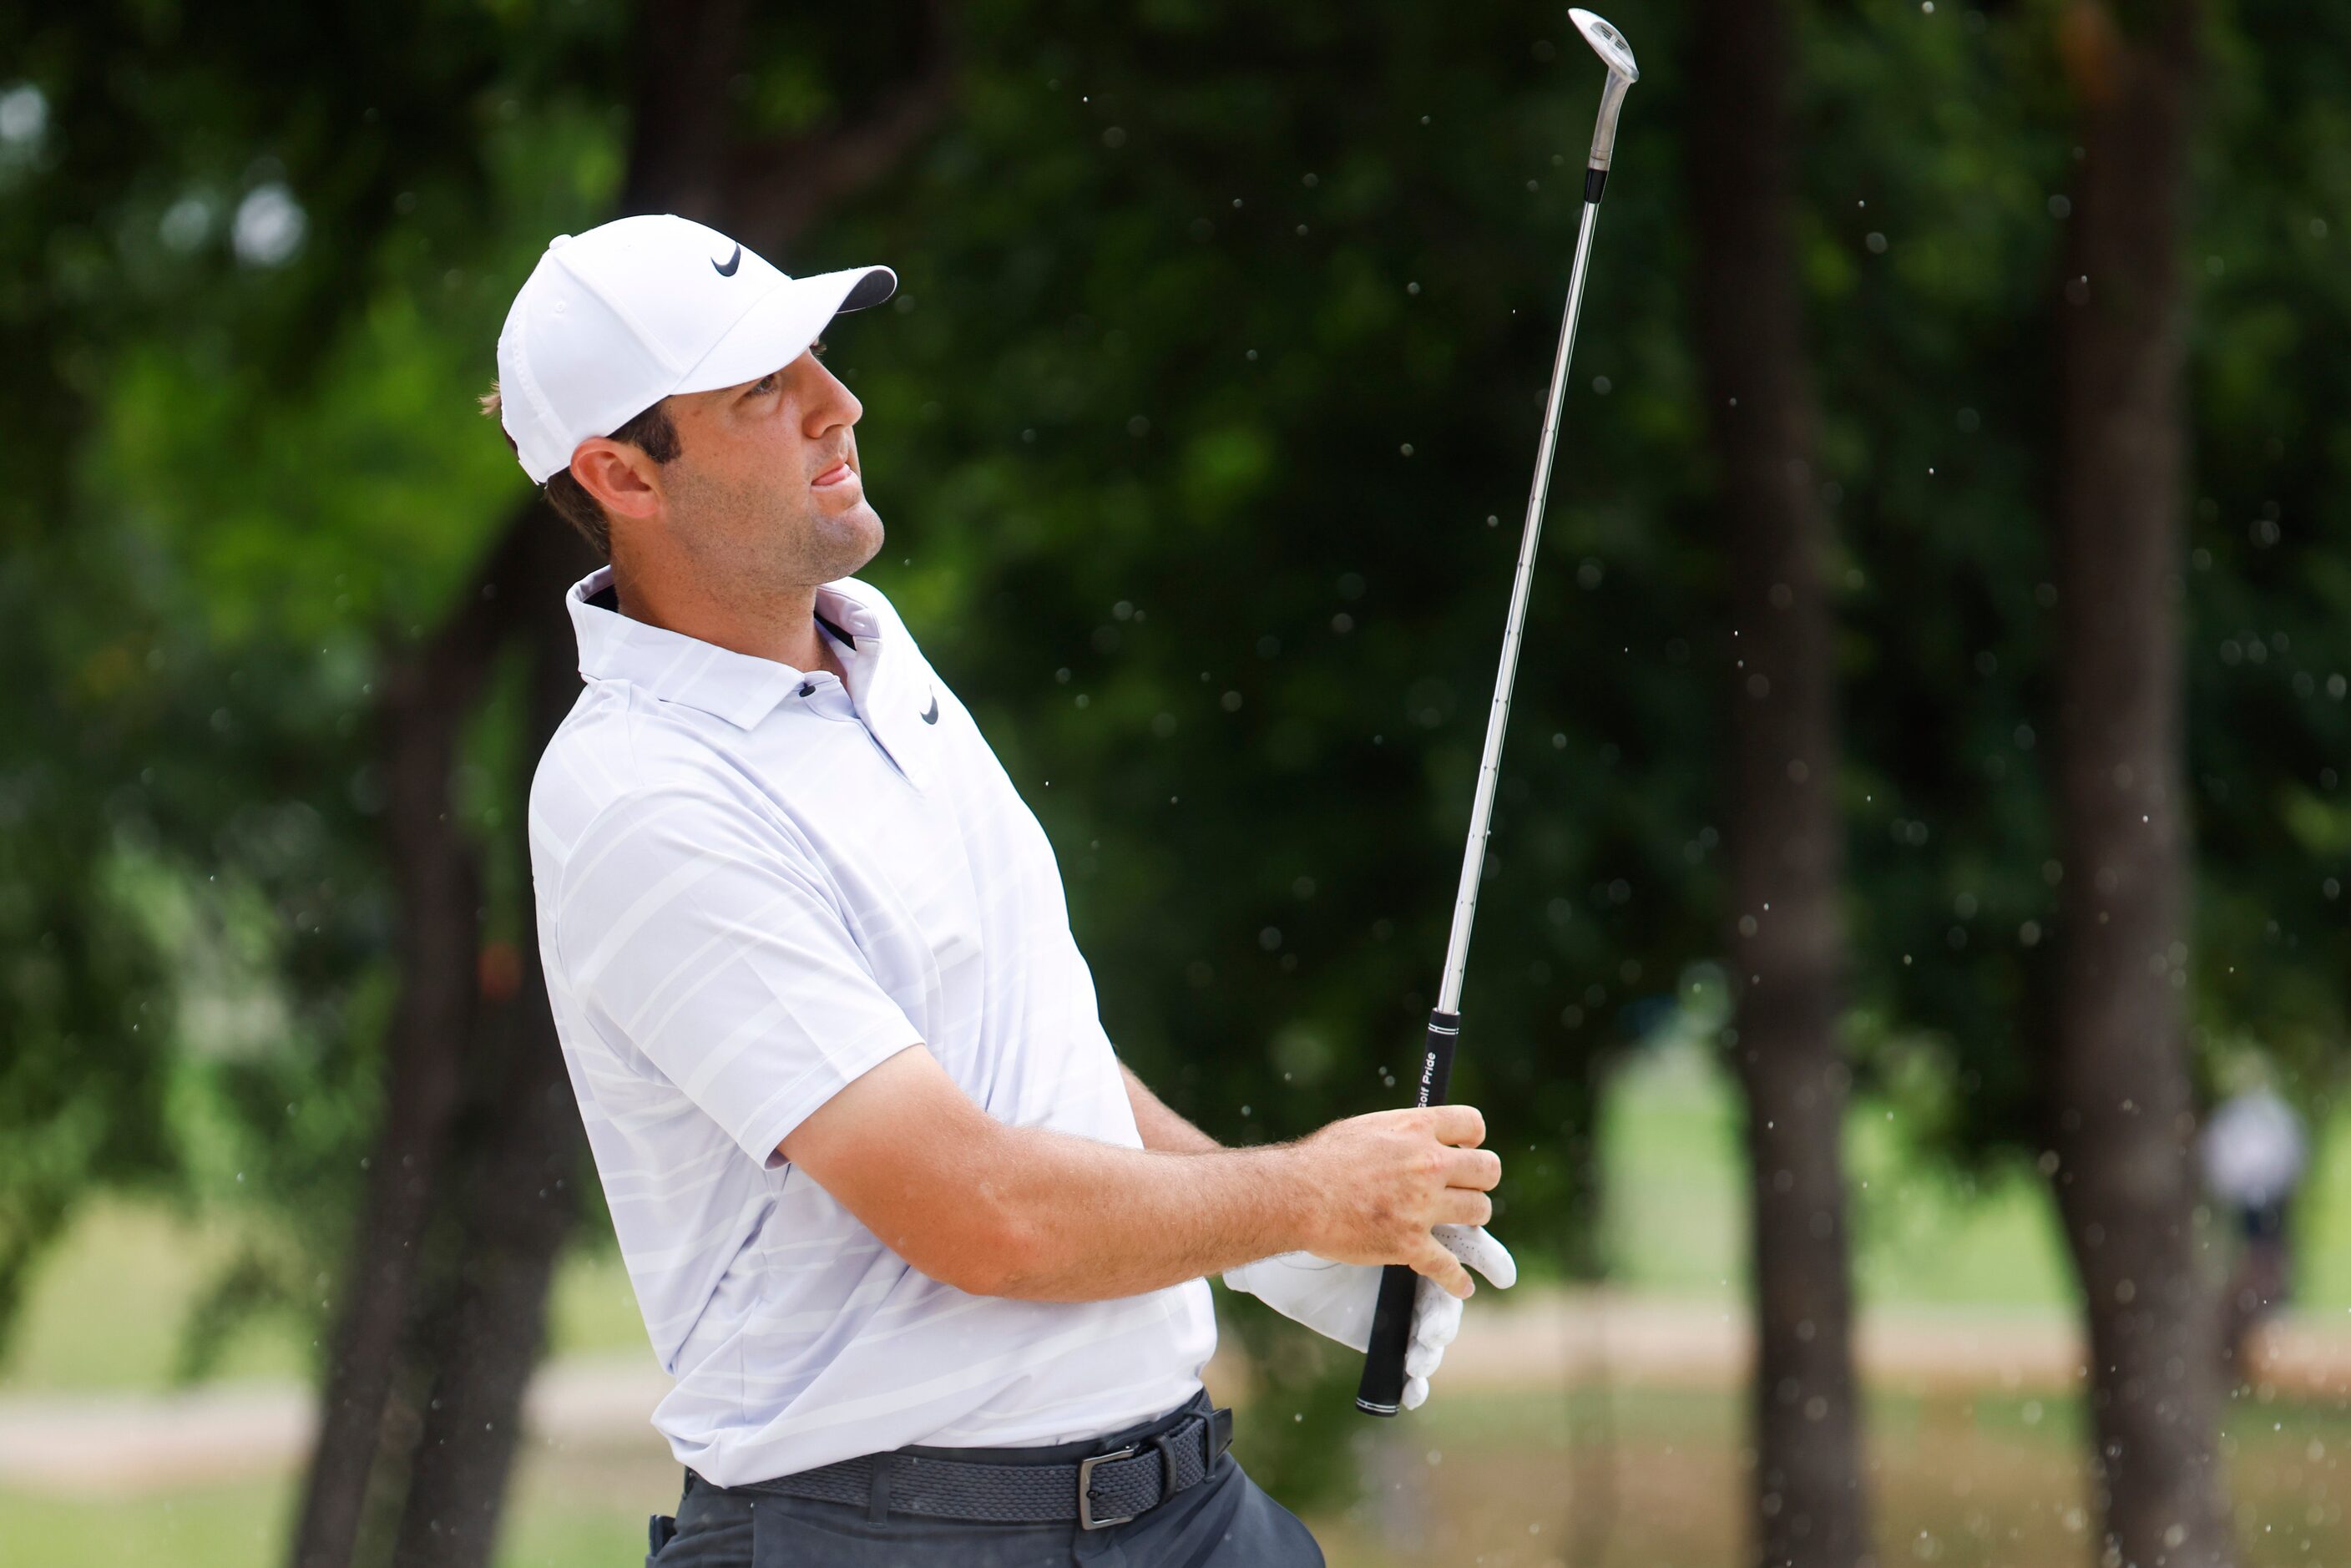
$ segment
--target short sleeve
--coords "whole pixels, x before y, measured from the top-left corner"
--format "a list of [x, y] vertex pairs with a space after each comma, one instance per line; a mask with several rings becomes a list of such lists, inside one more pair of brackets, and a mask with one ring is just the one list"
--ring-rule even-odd
[[581, 841], [555, 900], [556, 939], [574, 992], [594, 1028], [635, 1048], [763, 1166], [783, 1164], [776, 1145], [829, 1098], [882, 1061], [921, 1041], [921, 1036], [878, 980], [808, 851], [749, 804], [717, 793], [675, 789], [630, 795], [607, 807]]

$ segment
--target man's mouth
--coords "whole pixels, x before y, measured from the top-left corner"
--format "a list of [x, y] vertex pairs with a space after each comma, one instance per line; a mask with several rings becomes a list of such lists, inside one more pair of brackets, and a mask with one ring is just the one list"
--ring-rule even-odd
[[811, 487], [819, 488], [832, 487], [855, 478], [855, 472], [844, 459], [818, 475], [811, 482]]

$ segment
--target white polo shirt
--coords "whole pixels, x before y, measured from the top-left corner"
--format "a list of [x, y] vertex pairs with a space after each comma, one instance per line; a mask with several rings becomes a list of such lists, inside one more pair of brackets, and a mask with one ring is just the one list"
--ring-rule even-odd
[[734, 653], [619, 615], [602, 570], [569, 591], [586, 689], [545, 752], [531, 788], [529, 834], [543, 957], [556, 1024], [622, 1252], [658, 1360], [678, 1381], [653, 1415], [679, 1460], [718, 1485], [737, 1485], [909, 1444], [1025, 1447], [1099, 1436], [1189, 1398], [1216, 1341], [1209, 1290], [1201, 1280], [1127, 1299], [1072, 1305], [972, 1296], [916, 1272], [777, 1150], [779, 1141], [832, 1094], [885, 1058], [921, 1041], [974, 1101], [1002, 1122], [1141, 1146], [1047, 838], [963, 706], [929, 666], [884, 596], [853, 577], [820, 589], [817, 608], [850, 681]]

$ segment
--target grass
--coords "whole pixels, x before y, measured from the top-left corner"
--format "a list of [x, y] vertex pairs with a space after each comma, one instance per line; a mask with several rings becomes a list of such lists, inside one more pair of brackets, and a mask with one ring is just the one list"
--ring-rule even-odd
[[[1367, 1490], [1353, 1503], [1308, 1516], [1333, 1563], [1384, 1568], [1431, 1563], [1605, 1568], [1716, 1568], [1739, 1557], [1741, 1406], [1731, 1394], [1618, 1387], [1560, 1396], [1441, 1396], [1406, 1421], [1362, 1428]], [[1876, 1398], [1868, 1411], [1869, 1462], [1881, 1561], [1938, 1563], [1957, 1568], [2070, 1568], [2091, 1558], [2074, 1406], [2005, 1396]], [[72, 1568], [166, 1560], [179, 1568], [254, 1568], [276, 1562], [295, 1494], [291, 1477], [137, 1496], [64, 1501], [0, 1490], [0, 1531], [11, 1560]], [[517, 1470], [497, 1568], [640, 1568], [646, 1514], [674, 1510], [680, 1472], [650, 1432], [642, 1442], [528, 1448]], [[2229, 1425], [2229, 1459], [2246, 1568], [2351, 1562], [2351, 1531], [2340, 1502], [2351, 1479], [2351, 1417], [2342, 1407], [2247, 1403], [2235, 1407]]]
[[[1423, 1425], [1391, 1438], [1396, 1451], [1366, 1468], [1390, 1489], [1315, 1524], [1333, 1562], [1389, 1568], [1431, 1563], [1604, 1568], [1711, 1568], [1740, 1559], [1741, 1412], [1731, 1395], [1622, 1388], [1607, 1395], [1432, 1401]], [[1938, 1563], [1962, 1568], [2067, 1568], [2093, 1559], [2076, 1407], [2014, 1397], [1875, 1397], [1868, 1406], [1868, 1459], [1879, 1561]], [[2255, 1568], [2351, 1561], [2351, 1537], [2339, 1500], [2351, 1475], [2341, 1458], [2351, 1423], [2340, 1407], [2247, 1404], [2233, 1408], [2226, 1437], [2243, 1563]]]
[[[159, 1207], [109, 1198], [89, 1205], [55, 1251], [42, 1263], [0, 1367], [0, 1392], [154, 1391], [170, 1386], [183, 1322], [210, 1270], [233, 1255], [235, 1239], [222, 1230], [193, 1229]], [[580, 1250], [566, 1259], [550, 1305], [550, 1344], [556, 1354], [651, 1353], [628, 1278], [615, 1253]], [[226, 1350], [215, 1376], [220, 1381], [308, 1378], [311, 1353], [307, 1338], [279, 1318], [263, 1318], [241, 1327]]]
[[293, 1482], [287, 1479], [119, 1496], [60, 1499], [0, 1488], [0, 1533], [8, 1542], [8, 1561], [72, 1568], [150, 1562], [171, 1563], [184, 1568], [272, 1563], [283, 1556]]
[[[0, 1488], [0, 1539], [9, 1542], [4, 1560], [61, 1568], [110, 1568], [121, 1563], [170, 1562], [177, 1568], [260, 1568], [281, 1558], [297, 1500], [294, 1475], [185, 1488], [122, 1497], [58, 1499]], [[525, 1452], [510, 1495], [497, 1563], [503, 1568], [642, 1568], [648, 1513], [674, 1511], [682, 1472], [650, 1428], [640, 1442], [560, 1448], [539, 1444]]]
[[[2071, 1281], [2052, 1211], [2038, 1180], [2020, 1169], [1972, 1186], [1918, 1155], [1886, 1106], [1861, 1104], [1849, 1121], [1858, 1284], [1865, 1303], [2071, 1310]], [[1728, 1301], [1744, 1290], [1744, 1207], [1734, 1092], [1702, 1056], [1671, 1052], [1651, 1057], [1619, 1077], [1603, 1126], [1609, 1209], [1604, 1230], [1615, 1279], [1632, 1289]], [[0, 1390], [149, 1389], [167, 1386], [181, 1322], [208, 1269], [231, 1252], [234, 1239], [120, 1200], [94, 1202], [37, 1275], [22, 1321], [0, 1360]], [[2325, 1126], [2301, 1219], [2303, 1310], [2342, 1317], [2351, 1311], [2351, 1113]], [[554, 1354], [649, 1354], [633, 1296], [616, 1255], [582, 1249], [564, 1263], [551, 1306]], [[306, 1377], [310, 1347], [284, 1322], [258, 1322], [240, 1333], [219, 1373], [225, 1378]]]
[[[1845, 1158], [1853, 1185], [1855, 1265], [1865, 1303], [1946, 1307], [2038, 1307], [2071, 1311], [2071, 1275], [2046, 1191], [2030, 1173], [2011, 1170], [1978, 1184], [1944, 1170], [1907, 1142], [1888, 1107], [1863, 1102], [1845, 1123]], [[1671, 1051], [1643, 1060], [1619, 1077], [1604, 1118], [1608, 1260], [1616, 1281], [1638, 1291], [1728, 1300], [1742, 1293], [1747, 1274], [1747, 1217], [1737, 1094], [1719, 1070], [1696, 1051]], [[2351, 1200], [2314, 1218], [2351, 1233]], [[2346, 1199], [2351, 1199], [2351, 1161], [2331, 1161], [2346, 1176]], [[2348, 1121], [2336, 1128], [2338, 1145], [2351, 1134]]]
[[[1905, 1137], [1895, 1113], [1883, 1103], [1862, 1103], [1848, 1119], [1847, 1159], [1854, 1188], [1857, 1285], [1864, 1303], [2074, 1310], [2073, 1281], [2053, 1207], [2038, 1177], [2020, 1167], [2006, 1167], [1980, 1183], [1965, 1180], [1921, 1155]], [[1613, 1276], [1629, 1287], [1677, 1295], [1730, 1299], [1745, 1290], [1745, 1208], [1736, 1094], [1723, 1074], [1695, 1052], [1671, 1052], [1646, 1059], [1624, 1075], [1612, 1092], [1602, 1128], [1608, 1213], [1604, 1228]], [[2351, 1109], [2331, 1114], [2315, 1131], [2312, 1168], [2296, 1214], [2299, 1310], [2351, 1325]]]
[[[1602, 1131], [1607, 1197], [1606, 1242], [1614, 1278], [1631, 1288], [1729, 1300], [1745, 1289], [1744, 1182], [1736, 1092], [1719, 1071], [1696, 1052], [1676, 1051], [1646, 1059], [1621, 1077], [1610, 1098]], [[1865, 1303], [2061, 1307], [2069, 1303], [2070, 1276], [2054, 1219], [2042, 1186], [2022, 1171], [1973, 1185], [1933, 1166], [1906, 1142], [1891, 1110], [1864, 1103], [1848, 1118], [1847, 1156], [1854, 1194], [1857, 1283]]]
[[[1568, 1395], [1441, 1396], [1416, 1417], [1357, 1433], [1364, 1496], [1311, 1517], [1334, 1563], [1389, 1568], [1422, 1563], [1708, 1568], [1737, 1559], [1743, 1490], [1741, 1406], [1733, 1393], [1587, 1387]], [[2088, 1561], [2078, 1412], [2069, 1400], [1873, 1396], [1866, 1430], [1881, 1561], [2026, 1568]], [[1865, 1302], [2070, 1311], [2070, 1279], [2044, 1193], [2022, 1172], [1971, 1187], [1918, 1158], [1885, 1107], [1862, 1104], [1849, 1124], [1859, 1280]], [[1666, 1054], [1625, 1075], [1612, 1097], [1604, 1130], [1610, 1209], [1605, 1232], [1616, 1277], [1633, 1289], [1729, 1301], [1744, 1287], [1743, 1201], [1734, 1095], [1704, 1060]], [[210, 1268], [231, 1252], [235, 1239], [122, 1201], [93, 1204], [38, 1274], [0, 1375], [0, 1390], [152, 1389], [167, 1385], [181, 1320]], [[184, 1568], [238, 1568], [277, 1561], [294, 1500], [294, 1477], [80, 1499], [0, 1490], [0, 1532], [7, 1559], [56, 1566], [167, 1560]], [[680, 1471], [650, 1427], [633, 1439], [529, 1447], [517, 1469], [498, 1568], [639, 1568], [646, 1513], [674, 1509]], [[2351, 1453], [2351, 1413], [2337, 1406], [2240, 1403], [2229, 1419], [2230, 1473], [2247, 1565], [2351, 1562], [2339, 1455]], [[2304, 1312], [2335, 1314], [2351, 1305], [2351, 1115], [2325, 1126], [2302, 1218]], [[615, 1257], [580, 1252], [563, 1265], [551, 1311], [555, 1354], [648, 1354], [632, 1291]], [[256, 1322], [230, 1347], [222, 1377], [281, 1379], [306, 1375], [309, 1348], [282, 1323]]]

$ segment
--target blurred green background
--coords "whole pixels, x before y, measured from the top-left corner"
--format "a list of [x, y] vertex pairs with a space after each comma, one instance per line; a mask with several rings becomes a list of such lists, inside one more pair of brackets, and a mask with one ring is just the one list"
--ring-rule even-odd
[[[429, 1215], [413, 1345], [464, 1311], [513, 1314], [469, 1271], [468, 1184], [519, 1137], [536, 977], [518, 844], [540, 686], [569, 655], [529, 615], [567, 580], [548, 515], [475, 402], [508, 300], [548, 237], [638, 204], [732, 212], [737, 232], [792, 273], [886, 261], [903, 287], [892, 308], [840, 324], [828, 360], [864, 403], [863, 461], [891, 541], [867, 572], [904, 612], [1050, 832], [1122, 1056], [1226, 1141], [1283, 1137], [1397, 1101], [1430, 1006], [1580, 196], [1597, 73], [1558, 8], [1517, 4], [890, 3], [826, 10], [616, 0], [0, 5], [0, 1451], [37, 1440], [54, 1401], [226, 1382], [315, 1390], [406, 1051], [437, 1048], [459, 1079]], [[2056, 40], [2063, 0], [1838, 0], [1794, 6], [1794, 275], [1821, 406], [1813, 497], [1836, 531], [1828, 580], [1846, 757], [1853, 1213], [1865, 1310], [1974, 1309], [2061, 1326], [2076, 1304], [2035, 1159], [2055, 882], [2045, 714], [2058, 656], [2048, 498], [2054, 484], [2053, 342], [2076, 151]], [[1747, 1274], [1740, 1108], [1716, 1061], [1735, 647], [1689, 299], [1696, 216], [1687, 133], [1695, 7], [1643, 0], [1613, 11], [1644, 64], [1627, 110], [1589, 286], [1485, 883], [1456, 1094], [1485, 1108], [1508, 1163], [1496, 1225], [1547, 1301], [1599, 1288], [1650, 1301], [1740, 1301]], [[2180, 564], [2194, 851], [2189, 1051], [2199, 1097], [2269, 1072], [2318, 1130], [2295, 1331], [2325, 1347], [2351, 1311], [2351, 1168], [2338, 1111], [2351, 810], [2351, 11], [2239, 0], [2202, 15], [2184, 240], [2189, 553]], [[1443, 1385], [1424, 1425], [1362, 1433], [1343, 1414], [1347, 1370], [1219, 1296], [1251, 1391], [1245, 1452], [1347, 1561], [1722, 1563], [1741, 1539], [1741, 1393], [1633, 1378]], [[1881, 1560], [2084, 1561], [2093, 1549], [2071, 1390], [1882, 1388], [1871, 1395]], [[0, 1540], [49, 1563], [281, 1561], [299, 1478], [290, 1465], [243, 1480], [63, 1490], [0, 1475]], [[2351, 1556], [2333, 1471], [2351, 1437], [2324, 1379], [2241, 1389], [2228, 1419], [2239, 1536], [2248, 1562]], [[497, 1561], [632, 1563], [676, 1469], [650, 1433], [523, 1444]], [[554, 1271], [543, 1347], [559, 1364], [648, 1361], [591, 1171], [572, 1144], [538, 1155], [549, 1215], [529, 1242]], [[415, 1013], [428, 978], [456, 999], [441, 1039]], [[457, 868], [439, 903], [422, 897], [418, 868]]]
[[[1719, 1564], [1739, 1550], [1735, 1487], [1742, 1434], [1737, 1391], [1701, 1368], [1679, 1378], [1601, 1365], [1532, 1388], [1482, 1371], [1440, 1395], [1410, 1428], [1366, 1432], [1343, 1408], [1353, 1366], [1285, 1395], [1317, 1416], [1345, 1458], [1346, 1480], [1307, 1486], [1299, 1500], [1334, 1562]], [[1870, 1404], [1870, 1479], [1879, 1492], [1882, 1539], [1915, 1559], [1983, 1565], [2071, 1561], [2090, 1550], [2074, 1394], [2065, 1385], [2006, 1386], [1959, 1360], [1941, 1365], [1930, 1344], [1912, 1347]], [[1870, 1103], [1853, 1114], [1862, 1298], [1872, 1312], [1936, 1331], [2050, 1333], [2061, 1327], [2072, 1283], [2041, 1191], [2020, 1177], [1974, 1186], [1892, 1131], [1885, 1106]], [[1703, 1302], [1732, 1309], [1744, 1284], [1735, 1104], [1719, 1072], [1695, 1052], [1667, 1048], [1616, 1079], [1602, 1117], [1609, 1275], [1636, 1316]], [[173, 1386], [177, 1350], [204, 1278], [235, 1251], [233, 1234], [193, 1232], [153, 1205], [110, 1199], [93, 1205], [44, 1264], [0, 1375], [0, 1398], [152, 1393]], [[280, 1551], [298, 1479], [264, 1450], [235, 1479], [172, 1480], [167, 1470], [120, 1489], [0, 1484], [0, 1517], [32, 1561], [99, 1563], [167, 1554], [195, 1568], [270, 1562]], [[653, 1431], [608, 1423], [536, 1433], [525, 1449], [498, 1561], [509, 1568], [636, 1562], [643, 1515], [673, 1505], [679, 1471]], [[2351, 1420], [2339, 1381], [2333, 1387], [2247, 1388], [2229, 1419], [2229, 1451], [2251, 1563], [2328, 1563], [2351, 1551], [2341, 1507]], [[551, 1300], [551, 1354], [579, 1366], [636, 1372], [652, 1364], [625, 1273], [611, 1252], [584, 1249], [565, 1266]], [[2320, 1139], [2303, 1229], [2306, 1264], [2297, 1317], [2334, 1335], [2351, 1307], [2351, 1119], [2335, 1119]], [[311, 1353], [285, 1319], [248, 1321], [219, 1359], [216, 1387], [273, 1387], [304, 1374]], [[1281, 1399], [1245, 1401], [1240, 1439], [1253, 1470], [1284, 1464]], [[1503, 1304], [1489, 1291], [1471, 1310], [1469, 1334]], [[1554, 1290], [1540, 1260], [1525, 1291]], [[1219, 1291], [1220, 1311], [1247, 1306]]]

